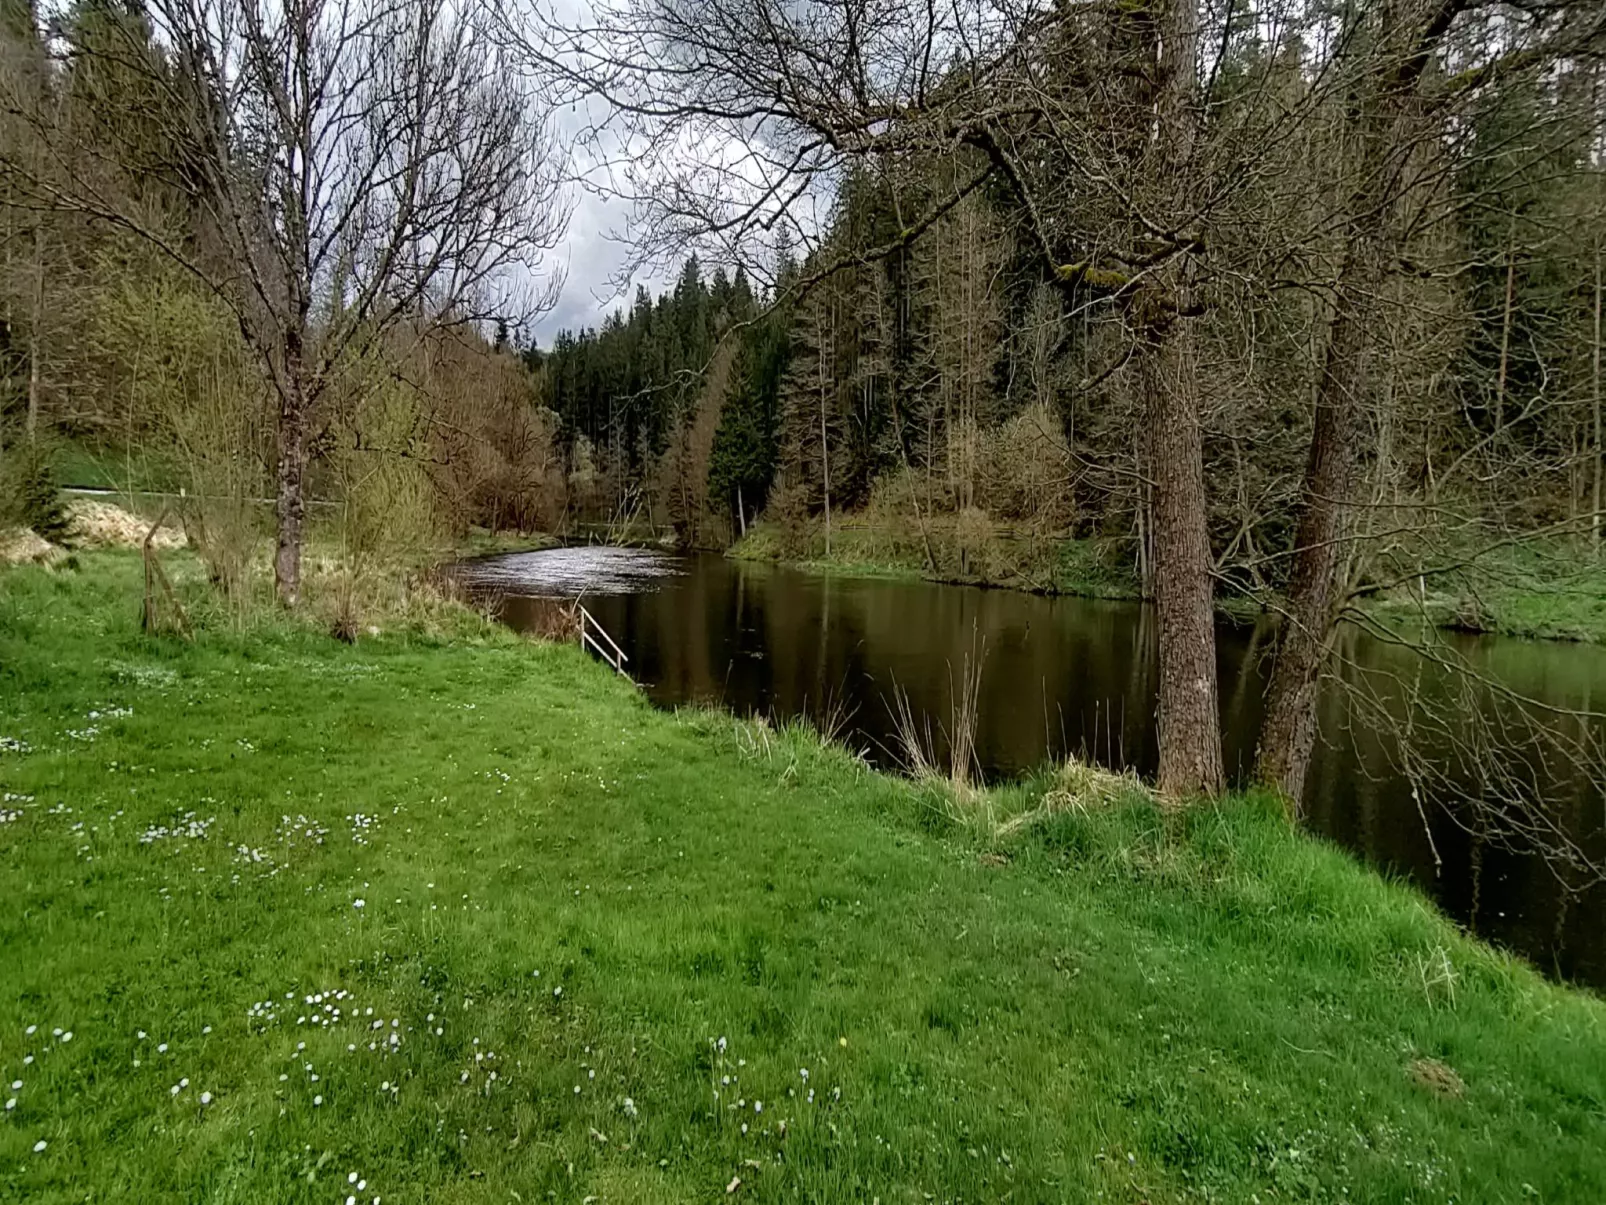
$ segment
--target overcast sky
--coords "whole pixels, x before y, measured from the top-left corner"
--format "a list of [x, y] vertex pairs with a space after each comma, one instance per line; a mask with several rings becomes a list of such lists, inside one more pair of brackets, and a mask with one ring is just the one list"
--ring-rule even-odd
[[[610, 235], [626, 234], [628, 214], [626, 206], [589, 192], [576, 192], [574, 211], [564, 243], [552, 254], [552, 262], [566, 270], [565, 284], [555, 307], [537, 319], [532, 328], [537, 346], [548, 350], [558, 330], [597, 326], [610, 309], [627, 306], [635, 287], [625, 297], [618, 296], [612, 279], [628, 256], [626, 246]], [[656, 296], [666, 285], [655, 279], [643, 280]]]

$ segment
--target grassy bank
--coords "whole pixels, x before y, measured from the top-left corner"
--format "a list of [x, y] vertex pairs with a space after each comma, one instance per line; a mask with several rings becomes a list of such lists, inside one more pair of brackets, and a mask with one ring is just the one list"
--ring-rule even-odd
[[192, 644], [137, 633], [138, 563], [126, 554], [87, 554], [78, 573], [20, 569], [0, 575], [0, 1076], [0, 1198], [47, 1202], [92, 1199], [312, 1202], [701, 1201], [1592, 1201], [1606, 1199], [1606, 1006], [1463, 938], [1415, 894], [1286, 829], [1255, 799], [1169, 817], [1132, 790], [1110, 801], [1061, 790], [1053, 818], [1003, 834], [990, 822], [1038, 807], [1060, 782], [1023, 783], [959, 810], [939, 791], [877, 774], [801, 731], [778, 732], [713, 713], [662, 714], [575, 649], [524, 644], [470, 616], [430, 636], [401, 627], [351, 648], [282, 621], [204, 633]]
[[1363, 598], [1362, 605], [1384, 619], [1402, 622], [1426, 622], [1446, 629], [1597, 643], [1606, 642], [1606, 563], [1584, 539], [1534, 540], [1478, 547], [1474, 545], [1420, 558], [1428, 573], [1418, 580], [1411, 577], [1413, 565], [1387, 564], [1379, 567], [1379, 577], [1388, 582], [1404, 579], [1389, 589]]
[[[1374, 567], [1376, 579], [1392, 583], [1389, 588], [1363, 591], [1356, 600], [1357, 608], [1387, 623], [1580, 642], [1606, 642], [1606, 563], [1577, 540], [1537, 539], [1527, 541], [1487, 543], [1416, 558], [1427, 572], [1419, 580], [1398, 556]], [[1092, 539], [1033, 539], [997, 533], [961, 565], [951, 521], [933, 523], [936, 570], [930, 569], [923, 542], [902, 528], [852, 519], [834, 526], [830, 554], [826, 555], [822, 527], [788, 538], [772, 523], [759, 523], [729, 553], [739, 559], [788, 563], [822, 573], [982, 585], [1091, 598], [1137, 599], [1142, 591], [1129, 563], [1111, 545]], [[1250, 620], [1263, 609], [1255, 596], [1218, 593], [1218, 610], [1239, 620]]]
[[995, 529], [969, 549], [952, 516], [935, 516], [929, 523], [931, 558], [925, 541], [909, 524], [891, 525], [851, 519], [833, 524], [830, 551], [826, 551], [823, 524], [789, 537], [771, 522], [757, 523], [728, 553], [736, 559], [795, 564], [812, 570], [853, 576], [993, 586], [1042, 593], [1113, 599], [1139, 598], [1139, 585], [1130, 568], [1099, 541], [1043, 538]]

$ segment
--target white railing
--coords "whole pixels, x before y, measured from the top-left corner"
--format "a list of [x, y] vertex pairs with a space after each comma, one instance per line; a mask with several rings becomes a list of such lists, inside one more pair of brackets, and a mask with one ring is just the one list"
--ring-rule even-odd
[[[582, 604], [577, 604], [581, 619], [580, 630], [582, 645], [592, 649], [619, 674], [626, 675], [624, 665], [628, 657], [590, 612]], [[593, 631], [606, 643], [607, 648], [593, 635]]]

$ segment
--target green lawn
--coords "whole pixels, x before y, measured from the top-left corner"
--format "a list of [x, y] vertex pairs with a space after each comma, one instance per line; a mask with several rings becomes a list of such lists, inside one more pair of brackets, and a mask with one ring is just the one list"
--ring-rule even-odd
[[[76, 573], [25, 569], [0, 573], [0, 1097], [0, 1200], [236, 1202], [835, 1201], [1202, 1201], [1595, 1202], [1606, 1200], [1606, 1006], [1462, 938], [1416, 894], [1279, 825], [1273, 809], [1251, 799], [1168, 818], [1140, 799], [1059, 817], [1002, 841], [957, 817], [938, 792], [874, 773], [799, 731], [777, 733], [712, 713], [661, 714], [575, 649], [533, 646], [465, 621], [451, 641], [396, 632], [351, 648], [286, 624], [204, 632], [193, 645], [139, 636], [137, 559], [93, 553]], [[1023, 784], [987, 801], [1002, 814], [1034, 804], [1045, 784]]]

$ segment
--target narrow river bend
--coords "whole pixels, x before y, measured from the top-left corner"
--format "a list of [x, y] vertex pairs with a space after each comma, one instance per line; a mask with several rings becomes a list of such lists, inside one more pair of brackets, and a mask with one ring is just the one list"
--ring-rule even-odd
[[[715, 702], [741, 713], [819, 717], [835, 706], [848, 711], [847, 741], [884, 765], [896, 761], [892, 700], [896, 688], [936, 732], [949, 718], [951, 694], [968, 656], [983, 655], [977, 756], [990, 779], [1022, 774], [1068, 752], [1149, 775], [1155, 766], [1155, 631], [1148, 606], [924, 583], [821, 576], [722, 558], [591, 547], [489, 557], [460, 566], [462, 577], [514, 628], [530, 625], [543, 599], [580, 597], [625, 650], [632, 674], [656, 703]], [[1471, 736], [1491, 723], [1506, 725], [1507, 740], [1522, 744], [1495, 697], [1506, 689], [1558, 708], [1593, 710], [1606, 700], [1606, 648], [1478, 636], [1444, 637], [1443, 652], [1473, 674], [1446, 672], [1412, 651], [1351, 630], [1340, 645], [1347, 689], [1326, 691], [1308, 801], [1308, 825], [1376, 865], [1417, 882], [1464, 926], [1527, 957], [1547, 973], [1606, 988], [1606, 887], [1525, 848], [1525, 840], [1493, 836], [1487, 813], [1467, 801], [1505, 797], [1515, 777], [1542, 781], [1549, 843], [1568, 842], [1596, 866], [1606, 860], [1602, 796], [1589, 775], [1535, 745], [1501, 767]], [[1250, 763], [1261, 711], [1267, 628], [1222, 624], [1217, 634], [1223, 729], [1228, 772], [1241, 775]], [[1545, 720], [1574, 741], [1606, 737], [1600, 723], [1558, 715]], [[1414, 795], [1407, 759], [1431, 770]]]

